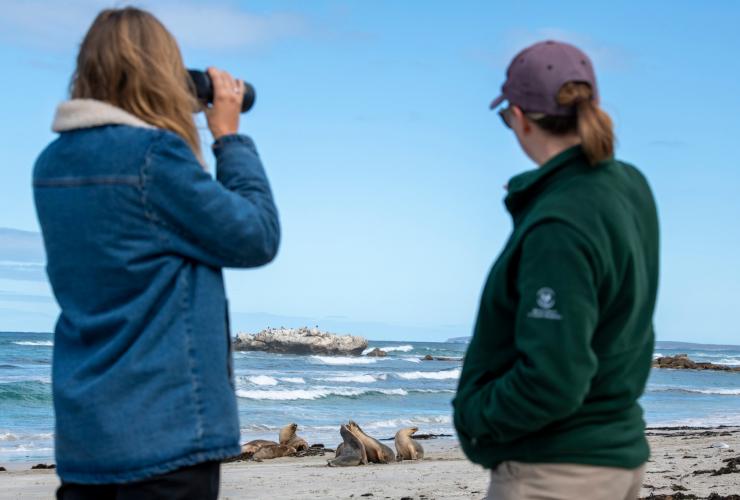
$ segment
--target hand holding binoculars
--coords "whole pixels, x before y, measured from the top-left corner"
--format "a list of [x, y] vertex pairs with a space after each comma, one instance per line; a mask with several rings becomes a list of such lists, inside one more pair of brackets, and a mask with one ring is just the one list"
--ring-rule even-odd
[[[214, 89], [212, 80], [208, 73], [198, 70], [187, 69], [187, 71], [192, 82], [195, 93], [198, 100], [205, 105], [213, 104], [214, 96]], [[251, 109], [254, 103], [256, 96], [254, 86], [244, 81], [244, 91], [241, 109], [241, 113], [245, 113]]]

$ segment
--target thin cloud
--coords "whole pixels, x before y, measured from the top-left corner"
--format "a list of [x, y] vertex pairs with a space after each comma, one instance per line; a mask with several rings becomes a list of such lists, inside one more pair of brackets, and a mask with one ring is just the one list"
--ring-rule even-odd
[[27, 231], [0, 227], [0, 262], [13, 262], [26, 264], [31, 263], [42, 263], [46, 260], [41, 235], [37, 232]]
[[228, 5], [169, 3], [152, 4], [151, 9], [173, 33], [181, 44], [195, 48], [210, 49], [234, 49], [261, 46], [284, 39], [305, 35], [308, 31], [308, 23], [303, 17], [290, 13], [257, 14], [246, 12]]
[[[195, 48], [212, 49], [239, 49], [263, 46], [287, 38], [305, 35], [309, 30], [308, 22], [304, 17], [291, 13], [258, 14], [245, 11], [235, 3], [154, 1], [138, 3], [153, 13], [170, 29], [182, 45]], [[122, 3], [99, 0], [75, 0], [64, 2], [45, 0], [34, 0], [26, 1], [12, 0], [3, 4], [3, 14], [0, 18], [0, 38], [15, 45], [46, 50], [67, 51], [74, 49], [98, 12], [105, 8], [122, 5]]]
[[27, 281], [46, 281], [46, 276], [44, 268], [45, 256], [42, 240], [39, 233], [6, 228], [0, 228], [0, 279]]

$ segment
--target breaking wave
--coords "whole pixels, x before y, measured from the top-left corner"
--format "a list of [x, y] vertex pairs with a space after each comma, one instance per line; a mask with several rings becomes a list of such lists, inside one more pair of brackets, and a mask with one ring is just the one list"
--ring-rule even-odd
[[657, 388], [649, 389], [648, 392], [666, 392], [689, 393], [696, 394], [719, 395], [724, 395], [729, 396], [740, 395], [740, 388], [713, 388], [699, 389], [676, 387], [659, 387]]
[[13, 344], [24, 346], [45, 346], [49, 347], [54, 345], [52, 341], [14, 341]]
[[358, 374], [356, 375], [340, 375], [329, 377], [319, 378], [319, 380], [326, 381], [336, 382], [353, 383], [373, 383], [378, 381], [387, 379], [387, 375], [385, 374], [372, 375], [368, 374]]
[[331, 365], [344, 365], [367, 364], [373, 364], [377, 362], [377, 358], [359, 357], [337, 356], [328, 356], [314, 355], [310, 358], [322, 364]]
[[[393, 346], [377, 347], [379, 349], [387, 353], [390, 352], [409, 352], [413, 350], [415, 346], [408, 344], [410, 345]], [[374, 350], [376, 347], [369, 347], [364, 350], [362, 354], [365, 355], [370, 352]]]
[[433, 372], [422, 371], [406, 372], [399, 372], [395, 374], [398, 378], [409, 380], [425, 379], [434, 380], [438, 380], [459, 379], [461, 371], [458, 367], [457, 369], [445, 370]]
[[278, 384], [278, 381], [274, 378], [269, 376], [261, 375], [256, 376], [249, 376], [245, 378], [253, 384], [263, 386], [274, 386]]
[[299, 384], [306, 384], [305, 380], [301, 377], [283, 377], [279, 379], [279, 380], [290, 383]]
[[408, 391], [401, 389], [373, 389], [373, 390], [357, 388], [314, 388], [316, 389], [263, 391], [257, 390], [237, 390], [236, 395], [241, 398], [256, 400], [275, 400], [279, 401], [298, 400], [313, 400], [327, 398], [333, 396], [354, 398], [359, 396], [375, 394], [380, 395], [393, 395], [404, 396], [408, 394]]

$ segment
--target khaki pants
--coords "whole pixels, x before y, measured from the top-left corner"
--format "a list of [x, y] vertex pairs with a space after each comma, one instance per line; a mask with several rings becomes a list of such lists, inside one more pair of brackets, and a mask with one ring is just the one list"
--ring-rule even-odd
[[491, 472], [491, 481], [487, 500], [574, 500], [578, 499], [599, 500], [636, 500], [641, 488], [645, 466], [630, 470], [610, 467], [592, 466], [576, 464], [528, 463], [505, 461]]

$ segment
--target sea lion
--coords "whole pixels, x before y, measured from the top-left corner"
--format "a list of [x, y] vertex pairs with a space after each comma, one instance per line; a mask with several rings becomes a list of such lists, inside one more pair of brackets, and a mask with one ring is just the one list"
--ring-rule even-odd
[[308, 450], [309, 446], [306, 440], [296, 435], [296, 433], [298, 426], [296, 423], [291, 423], [282, 428], [279, 434], [279, 443], [285, 445], [294, 447], [297, 451]]
[[281, 444], [277, 444], [273, 445], [267, 445], [262, 447], [254, 453], [252, 458], [256, 460], [272, 459], [287, 456], [294, 456], [297, 452], [294, 447]]
[[409, 428], [405, 428], [398, 431], [395, 436], [395, 446], [397, 453], [396, 457], [398, 461], [407, 460], [419, 460], [423, 459], [424, 453], [423, 447], [416, 441], [412, 437], [413, 434], [418, 431], [418, 427], [413, 427]]
[[395, 461], [395, 455], [391, 448], [381, 443], [377, 440], [367, 435], [354, 421], [350, 420], [348, 424], [348, 429], [359, 438], [365, 447], [367, 453], [368, 461], [376, 463], [387, 463]]
[[362, 442], [355, 434], [350, 431], [346, 425], [342, 425], [339, 432], [344, 442], [338, 447], [336, 458], [327, 461], [328, 466], [355, 466], [368, 463], [368, 459], [365, 447]]
[[261, 448], [265, 446], [279, 445], [276, 442], [267, 440], [257, 439], [259, 440], [254, 440], [241, 445], [241, 453], [244, 454], [252, 455], [257, 452]]

